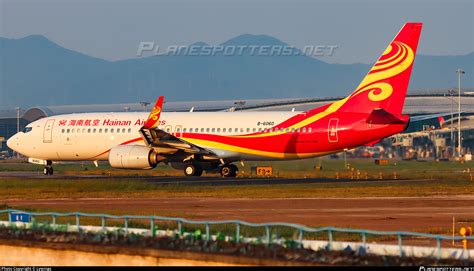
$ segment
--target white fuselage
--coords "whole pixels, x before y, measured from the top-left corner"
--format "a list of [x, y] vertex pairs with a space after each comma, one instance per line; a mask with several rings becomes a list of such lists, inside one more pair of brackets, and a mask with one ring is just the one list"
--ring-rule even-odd
[[[108, 151], [115, 146], [123, 144], [137, 144], [144, 145], [138, 130], [143, 126], [149, 112], [124, 112], [122, 113], [88, 113], [60, 115], [44, 118], [31, 123], [21, 132], [12, 137], [7, 143], [10, 148], [26, 156], [39, 159], [57, 161], [108, 160]], [[159, 128], [179, 138], [182, 132], [195, 132], [220, 135], [240, 135], [259, 131], [273, 126], [299, 113], [300, 112], [163, 112], [160, 119]], [[203, 148], [211, 149], [224, 157], [229, 156], [240, 156], [231, 158], [237, 159], [255, 158], [236, 153], [228, 154], [214, 147], [202, 145]]]

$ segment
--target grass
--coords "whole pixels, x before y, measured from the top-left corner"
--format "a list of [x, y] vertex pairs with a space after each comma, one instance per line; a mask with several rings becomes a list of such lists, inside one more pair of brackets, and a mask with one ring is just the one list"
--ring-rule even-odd
[[145, 180], [127, 179], [116, 180], [112, 177], [104, 179], [71, 180], [65, 179], [0, 179], [0, 198], [5, 199], [30, 199], [75, 198], [179, 198], [213, 197], [217, 195], [221, 198], [316, 198], [347, 197], [402, 197], [425, 196], [439, 196], [469, 194], [474, 194], [474, 182], [463, 180], [411, 180], [343, 182], [339, 181], [305, 184], [242, 185], [233, 186], [168, 185], [162, 185]]

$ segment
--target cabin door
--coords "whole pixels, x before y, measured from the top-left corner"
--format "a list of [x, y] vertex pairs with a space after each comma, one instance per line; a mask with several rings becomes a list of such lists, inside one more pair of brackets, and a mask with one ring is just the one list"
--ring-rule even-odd
[[51, 119], [47, 121], [44, 127], [43, 138], [43, 142], [46, 143], [52, 143], [52, 137], [53, 127], [55, 120], [53, 119]]
[[338, 142], [338, 123], [339, 119], [337, 118], [332, 118], [329, 120], [328, 131], [328, 141], [331, 142]]

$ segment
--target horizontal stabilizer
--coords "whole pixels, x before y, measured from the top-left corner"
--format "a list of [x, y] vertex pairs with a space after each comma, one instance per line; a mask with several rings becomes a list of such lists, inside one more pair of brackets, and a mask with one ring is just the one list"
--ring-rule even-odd
[[388, 112], [383, 109], [374, 109], [371, 113], [367, 119], [367, 123], [374, 124], [403, 124], [408, 122], [409, 118], [408, 116], [400, 115], [396, 115]]

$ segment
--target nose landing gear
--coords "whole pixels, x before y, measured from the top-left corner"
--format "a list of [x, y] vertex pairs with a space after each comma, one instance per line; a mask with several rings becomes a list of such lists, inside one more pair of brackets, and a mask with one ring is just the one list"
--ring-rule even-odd
[[52, 161], [47, 161], [47, 163], [45, 167], [43, 173], [44, 171], [44, 175], [53, 175], [54, 171], [53, 172]]

